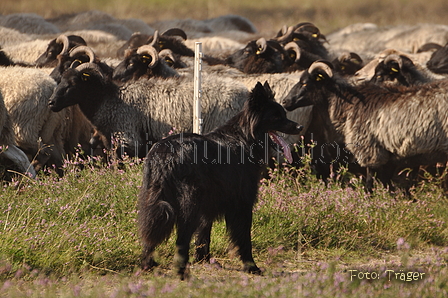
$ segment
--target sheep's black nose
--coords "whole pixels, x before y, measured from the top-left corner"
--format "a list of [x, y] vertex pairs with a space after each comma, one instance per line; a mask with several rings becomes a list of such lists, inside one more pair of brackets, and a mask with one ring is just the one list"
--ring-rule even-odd
[[298, 131], [302, 131], [303, 129], [303, 125], [297, 125], [296, 128]]

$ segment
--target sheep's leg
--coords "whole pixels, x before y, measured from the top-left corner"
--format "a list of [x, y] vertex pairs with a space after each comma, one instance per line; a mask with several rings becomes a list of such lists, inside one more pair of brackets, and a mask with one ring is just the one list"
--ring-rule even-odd
[[15, 163], [23, 173], [29, 173], [33, 179], [36, 177], [36, 172], [34, 168], [30, 163], [25, 153], [14, 145], [8, 145], [8, 149], [3, 152], [4, 156], [9, 159]]
[[52, 149], [50, 157], [47, 162], [48, 164], [56, 166], [55, 167], [55, 169], [60, 178], [64, 175], [63, 167], [64, 161], [65, 150], [59, 146], [54, 145], [50, 148]]
[[202, 224], [199, 229], [198, 234], [196, 238], [195, 244], [196, 248], [194, 258], [195, 262], [209, 262], [210, 260], [210, 245], [211, 237], [212, 221], [207, 221]]
[[28, 151], [31, 151], [27, 153], [31, 153], [30, 152], [34, 155], [34, 158], [31, 163], [34, 167], [36, 171], [40, 171], [47, 163], [50, 158], [52, 153], [52, 149], [48, 145], [44, 145], [42, 141], [40, 140], [39, 139], [38, 144], [36, 151], [32, 149]]
[[373, 172], [374, 172], [372, 168], [368, 167], [366, 167], [366, 173], [365, 184], [365, 188], [366, 192], [371, 193], [373, 192]]
[[397, 167], [394, 163], [390, 162], [385, 165], [381, 166], [379, 170], [378, 171], [378, 178], [385, 188], [389, 189], [390, 192], [394, 191], [394, 188], [392, 184], [392, 178], [396, 171]]

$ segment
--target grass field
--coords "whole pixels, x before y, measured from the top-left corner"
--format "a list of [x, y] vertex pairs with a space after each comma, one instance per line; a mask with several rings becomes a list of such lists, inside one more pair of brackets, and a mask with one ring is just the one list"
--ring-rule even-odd
[[[214, 224], [211, 249], [213, 256], [211, 264], [192, 264], [190, 268], [191, 278], [181, 283], [171, 269], [174, 250], [174, 235], [157, 250], [161, 266], [148, 273], [139, 270], [140, 243], [136, 225], [136, 199], [141, 180], [142, 165], [139, 161], [127, 160], [123, 169], [106, 166], [95, 160], [84, 161], [75, 159], [66, 163], [66, 175], [60, 179], [51, 171], [39, 174], [38, 181], [17, 178], [10, 182], [4, 182], [0, 194], [0, 297], [267, 297], [448, 297], [448, 199], [440, 187], [440, 180], [430, 177], [412, 190], [415, 202], [398, 193], [392, 194], [378, 185], [373, 195], [365, 194], [361, 181], [341, 171], [334, 182], [327, 186], [313, 177], [310, 168], [274, 170], [261, 182], [259, 201], [255, 208], [252, 234], [255, 260], [264, 273], [261, 277], [240, 272], [241, 264], [229, 247], [224, 222]], [[303, 21], [312, 21], [325, 33], [356, 22], [373, 22], [380, 25], [413, 24], [423, 22], [447, 24], [448, 2], [441, 0], [356, 1], [352, 0], [292, 1], [281, 0], [275, 1], [196, 0], [166, 1], [71, 0], [61, 1], [1, 0], [0, 13], [32, 12], [47, 17], [93, 9], [101, 10], [121, 18], [139, 18], [149, 22], [173, 18], [209, 18], [229, 13], [242, 15], [250, 19], [260, 31], [267, 35], [277, 31], [284, 24], [290, 25]]]
[[[255, 259], [263, 271], [263, 276], [254, 276], [241, 272], [241, 264], [229, 246], [224, 223], [218, 222], [214, 225], [211, 248], [213, 256], [211, 264], [192, 264], [190, 268], [191, 278], [181, 283], [172, 270], [175, 234], [156, 250], [161, 266], [148, 273], [141, 272], [139, 268], [140, 244], [136, 226], [136, 198], [141, 180], [142, 163], [128, 160], [121, 170], [94, 161], [75, 160], [66, 164], [66, 175], [60, 179], [51, 171], [40, 175], [38, 182], [26, 179], [13, 181], [3, 187], [0, 204], [0, 297], [141, 297], [156, 296], [177, 297], [188, 293], [188, 297], [426, 297], [445, 297], [448, 292], [448, 230], [447, 226], [448, 210], [447, 199], [436, 181], [430, 181], [413, 190], [415, 202], [379, 187], [374, 195], [366, 195], [358, 179], [341, 172], [338, 180], [328, 186], [313, 178], [308, 168], [275, 170], [261, 183], [259, 201], [255, 208], [252, 234]], [[341, 180], [349, 181], [352, 186], [347, 188], [341, 186]], [[375, 280], [367, 280], [367, 273], [373, 275]]]

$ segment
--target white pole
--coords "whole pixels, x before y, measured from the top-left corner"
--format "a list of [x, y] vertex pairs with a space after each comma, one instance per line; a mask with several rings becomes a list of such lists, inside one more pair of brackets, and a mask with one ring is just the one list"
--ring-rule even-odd
[[193, 116], [193, 133], [200, 134], [202, 133], [202, 128], [201, 107], [201, 97], [202, 93], [201, 86], [202, 61], [202, 42], [195, 42], [195, 49], [194, 72], [194, 93]]

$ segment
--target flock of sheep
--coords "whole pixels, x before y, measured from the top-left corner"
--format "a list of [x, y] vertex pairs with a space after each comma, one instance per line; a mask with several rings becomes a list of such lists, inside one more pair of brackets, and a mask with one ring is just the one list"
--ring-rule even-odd
[[[312, 23], [304, 22], [280, 28], [275, 36], [263, 36], [249, 20], [240, 16], [230, 15], [201, 21], [188, 19], [156, 22], [149, 24], [137, 19], [119, 19], [99, 11], [89, 11], [47, 19], [34, 14], [15, 14], [0, 16], [0, 145], [3, 149], [0, 157], [12, 160], [19, 170], [32, 176], [45, 166], [54, 165], [61, 176], [64, 158], [70, 158], [78, 144], [88, 153], [97, 148], [119, 149], [131, 156], [144, 157], [151, 144], [168, 135], [170, 131], [181, 132], [192, 131], [193, 73], [194, 43], [199, 40], [203, 45], [203, 80], [202, 91], [203, 131], [207, 132], [222, 124], [239, 111], [255, 83], [268, 81], [275, 93], [276, 100], [287, 108], [289, 118], [304, 126], [303, 134], [307, 141], [313, 141], [319, 146], [313, 161], [320, 176], [327, 179], [336, 159], [342, 161], [341, 152], [347, 153], [347, 162], [354, 158], [363, 169], [374, 170], [386, 185], [391, 181], [390, 172], [404, 167], [433, 166], [438, 163], [445, 163], [448, 146], [448, 100], [446, 95], [448, 66], [448, 25], [425, 24], [379, 27], [371, 23], [355, 24], [325, 35]], [[290, 144], [302, 142], [301, 136], [287, 136]]]

